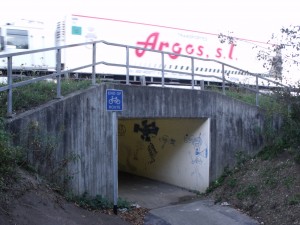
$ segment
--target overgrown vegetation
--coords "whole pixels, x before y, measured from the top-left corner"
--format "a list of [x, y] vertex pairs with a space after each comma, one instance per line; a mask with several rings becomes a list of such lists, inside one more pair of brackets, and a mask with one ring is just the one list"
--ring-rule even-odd
[[[37, 123], [32, 122], [25, 136], [31, 136], [28, 143], [22, 143], [20, 147], [13, 147], [11, 144], [11, 135], [5, 131], [4, 124], [4, 119], [1, 118], [6, 116], [7, 92], [0, 92], [0, 175], [0, 193], [7, 183], [7, 178], [11, 178], [15, 173], [18, 165], [34, 173], [39, 173], [43, 170], [52, 186], [55, 190], [66, 196], [67, 200], [74, 202], [81, 207], [91, 210], [98, 209], [108, 209], [113, 208], [113, 203], [107, 199], [99, 195], [95, 197], [91, 197], [86, 193], [78, 196], [68, 193], [65, 188], [69, 178], [72, 179], [72, 174], [67, 174], [67, 165], [79, 159], [78, 155], [69, 155], [64, 157], [59, 160], [54, 160], [55, 153], [58, 134], [55, 136], [44, 135]], [[52, 82], [42, 81], [33, 84], [14, 89], [13, 92], [13, 111], [16, 112], [24, 111], [40, 105], [56, 97], [56, 84]], [[78, 90], [84, 89], [91, 85], [91, 80], [68, 80], [62, 80], [61, 87], [61, 93], [63, 96]], [[131, 203], [120, 198], [118, 200], [118, 207], [130, 209]], [[61, 183], [56, 177], [64, 177]], [[56, 183], [60, 182], [60, 185]]]
[[3, 119], [0, 118], [0, 192], [6, 186], [7, 180], [13, 178], [14, 176], [15, 170], [17, 166], [19, 158], [20, 158], [20, 153], [19, 149], [10, 145], [10, 137], [9, 133], [6, 132], [4, 128], [4, 123]]
[[[57, 87], [56, 83], [47, 81], [41, 81], [13, 89], [13, 100], [12, 104], [13, 108], [13, 112], [25, 111], [38, 106], [46, 102], [55, 98], [57, 94]], [[75, 91], [85, 89], [91, 85], [91, 80], [79, 80], [63, 79], [61, 83], [61, 93], [63, 96]], [[7, 92], [0, 92], [0, 117], [5, 117], [7, 112]]]
[[[53, 159], [55, 152], [57, 140], [55, 138], [48, 135], [43, 135], [39, 130], [38, 125], [32, 124], [27, 134], [20, 134], [23, 135], [31, 135], [30, 142], [24, 143], [17, 147], [11, 145], [11, 141], [12, 135], [5, 130], [4, 118], [7, 111], [7, 92], [0, 92], [0, 173], [0, 191], [8, 186], [12, 178], [16, 178], [16, 168], [19, 166], [36, 173], [40, 172], [40, 170], [46, 170], [47, 172], [49, 181], [53, 183], [58, 181], [57, 177], [64, 173], [64, 181], [70, 177], [66, 173], [67, 164], [78, 159], [78, 157], [73, 155], [64, 156], [55, 163]], [[53, 82], [45, 81], [41, 81], [35, 83], [17, 88], [13, 89], [13, 112], [21, 112], [40, 105], [55, 98], [57, 85]], [[91, 85], [91, 80], [75, 80], [67, 79], [61, 81], [61, 93], [63, 96], [75, 91], [85, 89]]]
[[72, 179], [73, 175], [68, 169], [69, 164], [77, 162], [80, 158], [79, 155], [73, 153], [59, 152], [57, 150], [58, 143], [59, 143], [63, 133], [58, 132], [55, 134], [50, 134], [44, 131], [39, 125], [37, 121], [31, 121], [26, 131], [20, 131], [19, 135], [25, 137], [27, 141], [20, 143], [20, 146], [22, 150], [24, 159], [21, 166], [29, 170], [38, 174], [43, 174], [50, 183], [63, 193], [68, 186], [68, 182]]
[[[282, 224], [298, 224], [300, 220], [298, 212], [300, 203], [300, 195], [299, 191], [300, 179], [299, 173], [300, 163], [300, 98], [299, 87], [291, 93], [287, 91], [276, 91], [273, 96], [275, 100], [271, 100], [266, 97], [266, 102], [262, 105], [264, 110], [266, 110], [265, 128], [263, 133], [266, 145], [263, 150], [257, 155], [253, 157], [249, 157], [238, 151], [236, 155], [236, 166], [230, 170], [226, 167], [222, 175], [210, 185], [206, 192], [203, 196], [214, 199], [215, 203], [225, 203], [231, 205], [245, 212], [263, 224], [277, 225]], [[250, 99], [245, 93], [235, 92], [231, 93], [232, 97], [245, 100], [243, 95]], [[282, 123], [278, 124], [274, 124], [273, 116], [280, 116]]]
[[258, 220], [261, 224], [277, 225], [286, 224], [298, 224], [300, 221], [299, 213], [300, 199], [299, 187], [300, 183], [299, 169], [300, 165], [297, 164], [288, 150], [284, 150], [275, 157], [266, 160], [259, 157], [251, 157], [239, 166], [229, 171], [226, 169], [221, 177], [217, 181], [213, 183], [207, 191], [202, 197], [205, 198], [213, 199], [215, 203], [233, 206], [246, 213], [253, 218]]
[[[78, 196], [70, 193], [66, 195], [66, 199], [69, 201], [75, 202], [77, 205], [83, 208], [90, 210], [108, 209], [112, 209], [114, 205], [113, 206], [113, 202], [109, 201], [108, 199], [101, 196], [102, 195], [97, 195], [94, 197], [89, 196], [87, 192], [86, 192], [79, 196]], [[121, 198], [118, 198], [118, 200], [117, 204], [118, 208], [122, 209], [127, 208], [125, 209], [129, 209], [132, 207], [132, 203], [129, 202]]]
[[[267, 95], [261, 95], [259, 98], [259, 103], [260, 107], [266, 111], [266, 120], [264, 134], [266, 145], [262, 152], [259, 153], [259, 157], [265, 159], [269, 159], [275, 157], [283, 151], [288, 150], [294, 155], [294, 159], [300, 164], [300, 86], [297, 87], [294, 87], [293, 91], [286, 89], [278, 89], [273, 91], [273, 94]], [[255, 95], [251, 92], [237, 88], [231, 87], [226, 91], [226, 95], [244, 102], [255, 105]], [[275, 127], [273, 120], [273, 116], [280, 116], [282, 119], [282, 126], [279, 130], [279, 127]]]
[[[259, 156], [263, 159], [270, 159], [275, 157], [279, 154], [286, 150], [290, 152], [294, 157], [295, 161], [300, 164], [300, 98], [299, 87], [292, 93], [283, 91], [276, 93], [277, 97], [279, 103], [286, 103], [280, 105], [275, 108], [269, 108], [267, 112], [269, 121], [267, 121], [268, 126], [266, 129], [266, 135], [267, 145], [262, 152], [259, 153]], [[279, 133], [274, 129], [274, 125], [272, 122], [272, 116], [274, 116], [274, 113], [279, 113], [282, 118], [282, 125]]]
[[[89, 196], [86, 192], [79, 196], [74, 195], [67, 191], [66, 186], [68, 179], [72, 179], [72, 175], [67, 171], [68, 164], [80, 159], [77, 155], [71, 155], [55, 160], [56, 141], [51, 137], [42, 135], [37, 124], [32, 124], [29, 128], [29, 132], [31, 136], [30, 141], [18, 147], [12, 146], [10, 142], [11, 136], [4, 128], [4, 120], [0, 118], [0, 196], [3, 190], [7, 189], [11, 182], [17, 178], [16, 173], [16, 168], [21, 167], [31, 172], [39, 174], [41, 173], [45, 174], [51, 188], [65, 196], [67, 200], [75, 203], [79, 206], [88, 210], [111, 209], [113, 208], [113, 203], [100, 195], [93, 197]], [[131, 203], [123, 199], [119, 198], [118, 201], [118, 207], [121, 208], [131, 209]], [[62, 182], [58, 181], [62, 176], [63, 178]]]

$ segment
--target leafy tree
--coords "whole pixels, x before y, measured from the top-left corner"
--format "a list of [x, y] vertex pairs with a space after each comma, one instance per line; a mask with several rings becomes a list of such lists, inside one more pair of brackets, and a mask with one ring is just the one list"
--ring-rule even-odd
[[[300, 164], [300, 73], [299, 69], [300, 59], [300, 26], [291, 26], [287, 27], [281, 27], [279, 34], [273, 34], [269, 42], [269, 47], [258, 51], [257, 60], [263, 61], [264, 67], [268, 69], [270, 76], [280, 80], [286, 79], [286, 84], [288, 84], [290, 88], [277, 88], [273, 90], [273, 97], [276, 97], [278, 101], [283, 102], [282, 107], [286, 107], [283, 105], [289, 105], [289, 112], [283, 115], [283, 123], [281, 135], [274, 135], [272, 146], [267, 146], [268, 151], [277, 151], [280, 149], [290, 149], [295, 156], [295, 160]], [[221, 43], [225, 43], [238, 45], [238, 39], [237, 39], [231, 35], [220, 34], [219, 39]], [[289, 77], [293, 76], [297, 78], [292, 81], [299, 80], [292, 84], [284, 75], [289, 74]]]
[[[259, 52], [258, 59], [265, 60], [264, 65], [269, 68], [271, 73], [274, 73], [275, 76], [280, 73], [280, 74], [285, 73], [294, 73], [294, 70], [290, 70], [293, 68], [298, 68], [300, 61], [300, 26], [294, 26], [292, 25], [288, 27], [282, 27], [279, 33], [275, 34], [274, 32], [269, 42], [269, 43], [273, 43], [269, 46], [268, 52], [262, 52], [264, 51]], [[298, 74], [293, 75], [300, 78]], [[270, 57], [270, 54], [273, 54], [273, 57]]]

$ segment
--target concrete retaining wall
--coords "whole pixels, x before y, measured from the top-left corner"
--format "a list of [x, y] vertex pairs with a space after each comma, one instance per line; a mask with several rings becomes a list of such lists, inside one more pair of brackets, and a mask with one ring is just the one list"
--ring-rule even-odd
[[[235, 153], [241, 151], [247, 154], [255, 154], [262, 148], [263, 144], [262, 132], [264, 124], [264, 113], [257, 108], [214, 92], [152, 87], [120, 85], [114, 84], [102, 84], [81, 92], [75, 93], [60, 100], [55, 100], [33, 110], [24, 113], [10, 120], [10, 128], [15, 134], [14, 143], [27, 146], [29, 159], [35, 164], [36, 168], [48, 175], [58, 174], [65, 174], [64, 179], [59, 180], [67, 185], [76, 195], [85, 191], [92, 195], [100, 194], [109, 198], [113, 199], [112, 154], [112, 113], [105, 110], [105, 97], [106, 89], [121, 89], [124, 93], [124, 111], [117, 113], [119, 119], [151, 119], [155, 118], [166, 119], [176, 118], [181, 119], [210, 118], [210, 157], [209, 182], [220, 176], [226, 166], [233, 166], [236, 161]], [[47, 141], [48, 145], [39, 148], [37, 144], [32, 142], [36, 136]], [[63, 162], [69, 161], [68, 167], [63, 167]], [[43, 153], [43, 149], [48, 151]], [[53, 170], [51, 174], [49, 168]], [[43, 162], [38, 163], [39, 159]], [[75, 160], [77, 155], [79, 159]]]

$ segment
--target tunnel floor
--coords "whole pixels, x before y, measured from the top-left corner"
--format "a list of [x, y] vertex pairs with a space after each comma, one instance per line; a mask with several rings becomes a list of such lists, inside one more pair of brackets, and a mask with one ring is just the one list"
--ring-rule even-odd
[[119, 194], [119, 197], [126, 200], [137, 204], [141, 206], [149, 209], [153, 209], [179, 203], [185, 201], [192, 200], [196, 198], [196, 194], [187, 190], [168, 184], [150, 179], [123, 172], [119, 172], [118, 184], [119, 186], [118, 190]]

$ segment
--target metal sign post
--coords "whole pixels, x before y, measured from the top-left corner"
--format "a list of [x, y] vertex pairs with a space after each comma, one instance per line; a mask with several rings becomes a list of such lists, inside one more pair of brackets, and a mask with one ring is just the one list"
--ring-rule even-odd
[[123, 90], [107, 89], [106, 92], [106, 110], [108, 111], [112, 111], [112, 141], [113, 165], [113, 203], [114, 205], [113, 210], [115, 214], [117, 214], [118, 192], [118, 151], [117, 146], [118, 148], [117, 129], [117, 118], [116, 111], [122, 111], [123, 109]]

